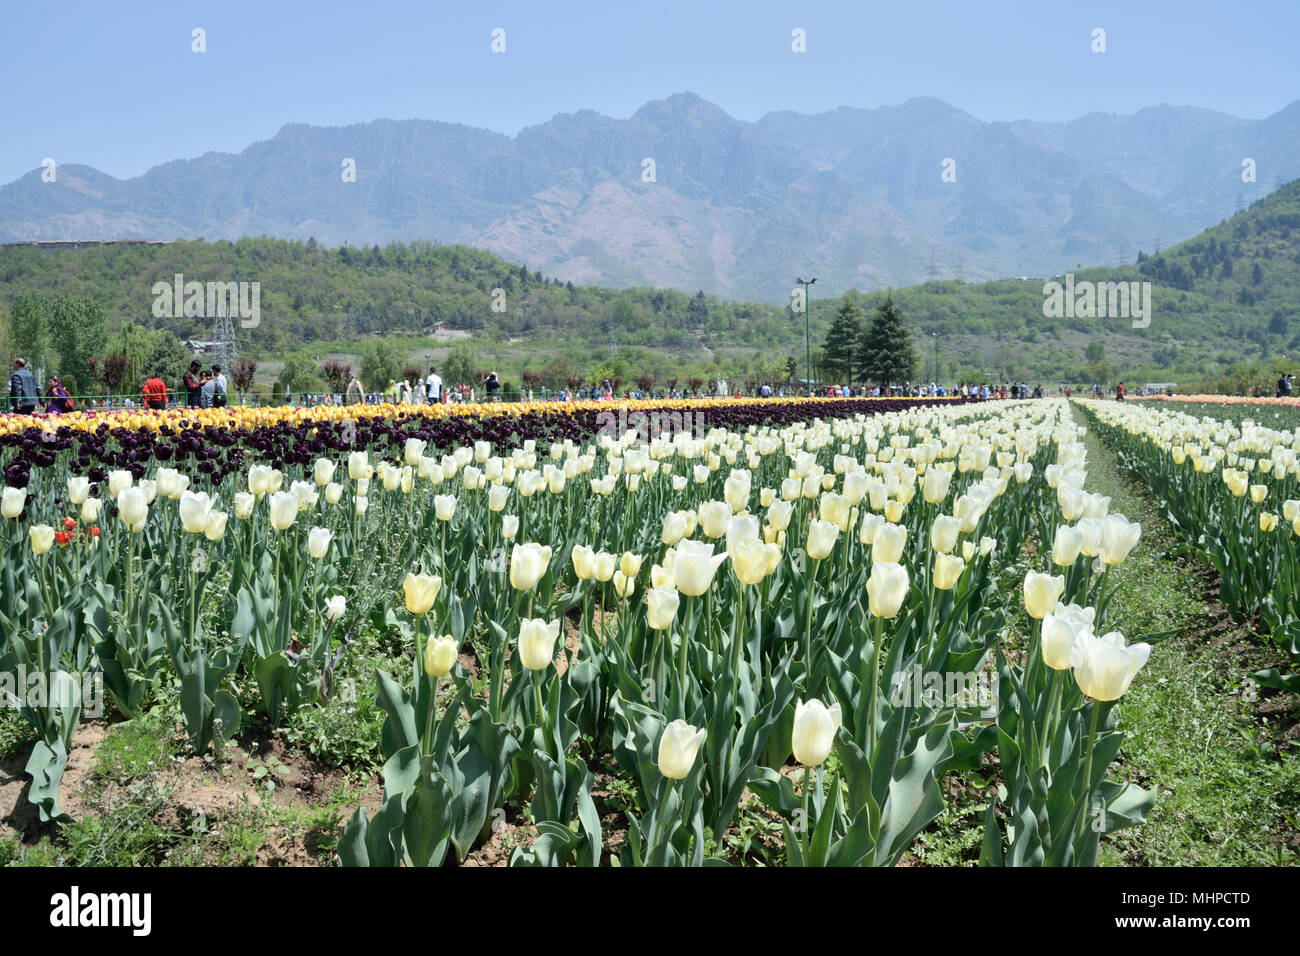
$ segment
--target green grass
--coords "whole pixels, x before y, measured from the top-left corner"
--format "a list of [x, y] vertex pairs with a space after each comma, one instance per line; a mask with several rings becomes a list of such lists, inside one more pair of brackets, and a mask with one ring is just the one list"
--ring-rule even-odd
[[[1143, 538], [1128, 560], [1111, 574], [1118, 587], [1107, 617], [1106, 629], [1119, 629], [1131, 641], [1147, 634], [1176, 631], [1178, 635], [1155, 645], [1149, 662], [1121, 702], [1120, 726], [1126, 734], [1116, 774], [1157, 792], [1157, 800], [1145, 826], [1119, 832], [1102, 843], [1102, 865], [1254, 866], [1297, 862], [1295, 851], [1281, 848], [1280, 840], [1295, 829], [1294, 808], [1300, 804], [1300, 753], [1278, 750], [1268, 729], [1255, 718], [1248, 691], [1243, 692], [1245, 669], [1233, 649], [1237, 641], [1253, 637], [1238, 627], [1221, 628], [1212, 639], [1205, 636], [1223, 613], [1210, 607], [1203, 592], [1203, 568], [1166, 556], [1175, 539], [1146, 490], [1118, 471], [1117, 459], [1090, 433], [1086, 438], [1089, 460], [1087, 488], [1111, 496], [1111, 509], [1141, 523]], [[1088, 419], [1075, 408], [1080, 424]]]
[[23, 747], [35, 741], [39, 735], [28, 721], [15, 709], [7, 707], [0, 707], [0, 759], [8, 759]]
[[178, 752], [179, 745], [172, 726], [162, 717], [150, 714], [112, 726], [94, 753], [94, 774], [99, 781], [124, 784], [166, 768], [169, 759]]

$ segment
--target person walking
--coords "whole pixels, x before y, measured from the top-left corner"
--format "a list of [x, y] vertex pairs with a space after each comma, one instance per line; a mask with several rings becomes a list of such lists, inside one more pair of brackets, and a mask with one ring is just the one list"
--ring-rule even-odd
[[26, 361], [21, 358], [15, 358], [9, 385], [9, 408], [18, 414], [29, 415], [35, 412], [39, 396], [36, 380], [30, 370], [26, 368]]
[[364, 403], [365, 399], [365, 394], [362, 385], [349, 369], [344, 395], [344, 405], [351, 405]]
[[426, 395], [426, 400], [430, 405], [442, 402], [442, 393], [443, 383], [441, 378], [437, 373], [436, 367], [429, 367], [429, 374], [425, 381]]
[[146, 380], [142, 389], [143, 404], [146, 409], [159, 410], [165, 409], [167, 404], [167, 388], [160, 374], [155, 373], [152, 377]]
[[1116, 400], [1122, 403], [1125, 399], [1125, 388], [1124, 384], [1121, 380], [1118, 384], [1116, 391]]

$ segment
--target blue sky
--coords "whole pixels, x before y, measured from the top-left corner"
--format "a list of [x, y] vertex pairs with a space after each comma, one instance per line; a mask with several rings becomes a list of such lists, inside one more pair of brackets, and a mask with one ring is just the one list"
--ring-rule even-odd
[[[1300, 97], [1300, 3], [1133, 0], [1080, 3], [920, 0], [885, 5], [877, 2], [555, 2], [280, 2], [24, 2], [0, 0], [0, 184], [38, 167], [43, 159], [89, 164], [118, 177], [136, 176], [153, 165], [214, 150], [236, 152], [291, 122], [340, 126], [380, 118], [424, 118], [461, 122], [511, 134], [559, 113], [587, 109], [625, 118], [646, 101], [689, 89], [748, 121], [774, 109], [822, 112], [840, 106], [874, 107], [934, 95], [983, 119], [1067, 120], [1092, 111], [1128, 113], [1163, 102], [1199, 106], [1257, 119]], [[207, 53], [191, 52], [191, 29], [206, 30]], [[791, 52], [791, 30], [806, 30], [807, 53]], [[506, 53], [491, 53], [491, 30], [506, 30]], [[1091, 52], [1091, 30], [1106, 29], [1106, 53]]]

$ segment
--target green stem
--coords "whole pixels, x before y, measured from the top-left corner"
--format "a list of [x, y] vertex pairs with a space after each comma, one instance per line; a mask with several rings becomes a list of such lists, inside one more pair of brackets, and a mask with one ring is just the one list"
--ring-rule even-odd
[[883, 618], [873, 617], [873, 623], [872, 650], [870, 659], [868, 715], [867, 737], [868, 747], [866, 756], [872, 760], [875, 746], [876, 724], [878, 704], [879, 662], [883, 628]]
[[812, 828], [811, 821], [809, 817], [809, 807], [811, 768], [805, 766], [803, 775], [802, 790], [802, 811], [800, 840], [803, 852], [803, 857], [806, 863], [810, 853], [810, 832]]
[[685, 622], [681, 632], [679, 662], [678, 672], [681, 691], [680, 700], [683, 720], [685, 716], [685, 708], [687, 693], [687, 647], [692, 619], [692, 613], [691, 599], [688, 595]]
[[804, 644], [805, 684], [805, 692], [812, 694], [812, 669], [813, 665], [812, 646], [812, 625], [816, 578], [818, 562], [811, 559], [807, 600], [807, 607], [805, 617], [805, 640]]
[[1092, 808], [1092, 799], [1093, 789], [1091, 783], [1091, 773], [1095, 748], [1095, 741], [1100, 707], [1098, 701], [1093, 700], [1088, 734], [1087, 753], [1084, 770], [1083, 779], [1084, 791], [1081, 798], [1085, 801], [1085, 807], [1081, 817], [1079, 834], [1085, 833], [1088, 826]]
[[539, 670], [534, 671], [533, 683], [537, 725], [545, 731], [545, 713], [541, 683], [543, 671]]
[[734, 629], [732, 653], [732, 671], [733, 679], [738, 686], [744, 634], [745, 618], [747, 612], [748, 596], [748, 587], [740, 586], [739, 591], [739, 615], [736, 621]]

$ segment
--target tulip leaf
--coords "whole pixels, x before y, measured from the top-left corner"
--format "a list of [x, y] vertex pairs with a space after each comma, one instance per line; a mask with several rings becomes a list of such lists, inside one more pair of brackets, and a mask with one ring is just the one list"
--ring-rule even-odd
[[380, 669], [377, 673], [377, 701], [387, 714], [381, 733], [381, 746], [385, 754], [392, 755], [405, 748], [419, 744], [419, 734], [416, 727], [415, 713], [408, 694], [385, 672]]
[[27, 798], [37, 807], [41, 822], [71, 822], [72, 818], [60, 809], [59, 788], [68, 757], [62, 737], [56, 737], [53, 741], [39, 740], [35, 743], [24, 769], [32, 778]]
[[402, 833], [407, 859], [413, 867], [435, 867], [441, 865], [451, 838], [453, 822], [453, 790], [443, 776], [432, 768], [432, 756], [426, 756], [420, 759], [419, 773], [407, 800], [402, 827]]
[[340, 865], [344, 867], [366, 867], [370, 865], [367, 849], [367, 832], [368, 826], [364, 808], [358, 807], [343, 829], [338, 842], [338, 854]]
[[916, 835], [943, 812], [944, 802], [935, 777], [935, 770], [951, 753], [950, 735], [951, 723], [932, 726], [917, 739], [912, 750], [898, 761], [889, 784], [888, 797], [882, 806], [882, 820], [876, 860], [877, 865], [893, 864], [907, 848]]
[[1156, 803], [1156, 793], [1145, 789], [1130, 782], [1104, 781], [1098, 789], [1104, 803], [1104, 816], [1100, 828], [1101, 832], [1110, 832], [1145, 823], [1148, 813]]
[[469, 851], [485, 825], [490, 808], [492, 772], [491, 763], [475, 743], [471, 742], [454, 760], [447, 763], [444, 774], [455, 796], [452, 805], [453, 822], [451, 839], [462, 859]]

